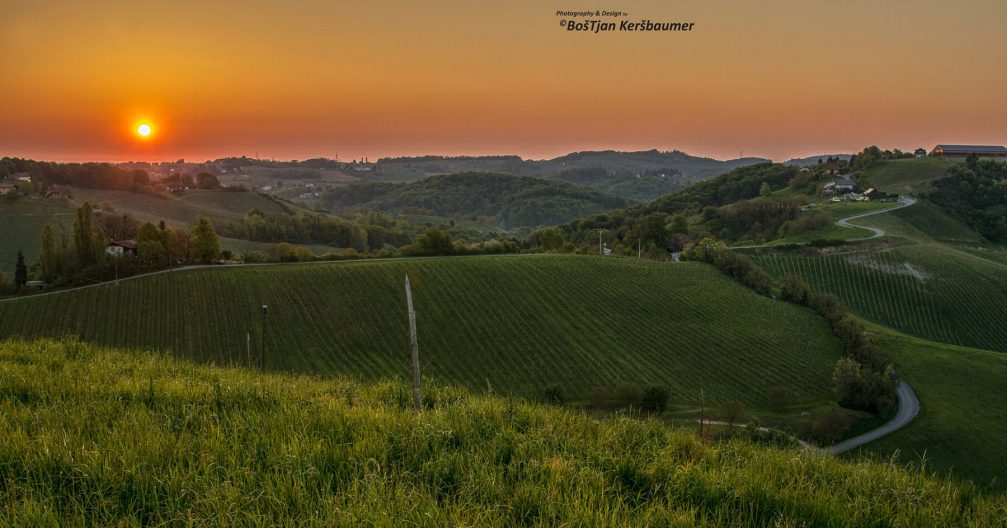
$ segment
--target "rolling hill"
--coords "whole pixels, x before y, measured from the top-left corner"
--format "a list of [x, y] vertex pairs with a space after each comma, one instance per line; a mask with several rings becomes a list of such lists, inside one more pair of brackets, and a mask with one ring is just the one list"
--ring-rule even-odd
[[345, 213], [357, 210], [370, 210], [401, 214], [424, 214], [444, 217], [491, 218], [506, 228], [558, 224], [578, 217], [624, 206], [627, 202], [623, 199], [588, 188], [567, 183], [537, 178], [485, 173], [463, 173], [430, 177], [416, 182], [403, 184], [373, 183], [347, 185], [325, 194], [321, 201], [324, 206], [338, 213]]
[[513, 526], [518, 525], [659, 526], [1003, 526], [1004, 497], [979, 495], [974, 488], [883, 462], [846, 463], [825, 455], [757, 445], [741, 440], [711, 445], [654, 419], [596, 418], [581, 413], [496, 397], [474, 396], [452, 387], [425, 387], [425, 411], [415, 415], [408, 407], [408, 389], [402, 380], [370, 384], [197, 366], [138, 351], [109, 350], [74, 341], [0, 342], [0, 460], [5, 492], [0, 498], [0, 523], [13, 526], [248, 525], [252, 526], [333, 525]]
[[[487, 172], [540, 177], [576, 183], [614, 194], [628, 200], [645, 201], [743, 166], [768, 162], [769, 160], [750, 157], [724, 161], [693, 156], [677, 151], [651, 151], [622, 152], [609, 150], [577, 152], [546, 160], [525, 160], [517, 156], [452, 157], [440, 156], [429, 156], [405, 158], [387, 158], [379, 160], [372, 173], [365, 178], [369, 181], [405, 182], [418, 180], [431, 176], [467, 172]], [[590, 178], [584, 178], [584, 170], [591, 174]]]
[[218, 268], [167, 273], [71, 292], [0, 302], [0, 335], [28, 337], [74, 335], [93, 343], [170, 351], [179, 357], [227, 364], [247, 362], [246, 334], [250, 334], [253, 356], [261, 339], [261, 305], [267, 304], [267, 368], [371, 380], [406, 374], [407, 333], [402, 279], [407, 272], [413, 280], [424, 372], [435, 379], [475, 390], [538, 397], [546, 387], [556, 386], [568, 401], [582, 400], [594, 386], [610, 391], [624, 383], [669, 386], [676, 402], [699, 405], [702, 389], [709, 404], [736, 398], [754, 407], [764, 407], [768, 389], [779, 386], [793, 390], [801, 404], [829, 401], [831, 372], [841, 350], [825, 321], [810, 311], [754, 294], [708, 266], [694, 263], [662, 264], [638, 260], [566, 256], [509, 256], [424, 259]]

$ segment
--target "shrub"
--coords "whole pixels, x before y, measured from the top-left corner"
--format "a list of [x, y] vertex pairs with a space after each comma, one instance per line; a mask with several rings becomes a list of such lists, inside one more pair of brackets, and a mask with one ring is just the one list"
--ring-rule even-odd
[[565, 400], [560, 385], [550, 385], [543, 390], [543, 400], [548, 403], [555, 404], [563, 404]]
[[739, 423], [744, 418], [745, 408], [743, 403], [737, 400], [730, 400], [724, 402], [720, 405], [719, 412], [720, 417], [732, 427], [735, 423]]
[[607, 404], [608, 400], [606, 390], [601, 387], [594, 387], [587, 394], [589, 408], [596, 409], [604, 408]]
[[631, 383], [623, 383], [616, 387], [614, 395], [616, 400], [626, 405], [632, 406], [636, 405], [637, 407], [643, 400], [643, 391], [638, 385]]
[[780, 282], [780, 299], [787, 302], [800, 305], [804, 305], [808, 304], [810, 290], [808, 286], [800, 277], [793, 275], [787, 275], [782, 278]]
[[769, 389], [767, 396], [768, 403], [771, 409], [778, 412], [783, 410], [792, 404], [793, 400], [793, 395], [792, 391], [784, 387], [774, 387]]
[[839, 409], [831, 408], [816, 419], [813, 428], [813, 434], [818, 438], [825, 441], [832, 442], [839, 439], [851, 427], [853, 420], [844, 412]]
[[643, 392], [642, 404], [644, 408], [653, 412], [662, 413], [667, 409], [670, 396], [670, 392], [667, 388], [660, 386], [649, 386]]

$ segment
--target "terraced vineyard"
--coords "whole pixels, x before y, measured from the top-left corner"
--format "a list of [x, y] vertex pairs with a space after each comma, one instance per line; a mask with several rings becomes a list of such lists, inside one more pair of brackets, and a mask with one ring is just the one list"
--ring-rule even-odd
[[775, 277], [791, 274], [800, 276], [815, 290], [833, 293], [855, 312], [868, 319], [910, 334], [946, 343], [1007, 352], [1007, 325], [1003, 324], [1004, 308], [1007, 304], [1007, 266], [973, 256], [955, 249], [935, 244], [901, 247], [881, 252], [860, 252], [826, 256], [760, 256], [753, 259]]
[[331, 263], [194, 270], [158, 275], [66, 293], [0, 303], [0, 335], [47, 336], [71, 333], [100, 344], [168, 350], [184, 358], [241, 364], [247, 362], [246, 335], [250, 333], [253, 355], [261, 338], [260, 305], [269, 304], [267, 324], [267, 368], [371, 379], [407, 375], [408, 340], [402, 277], [408, 273], [413, 281], [424, 375], [479, 391], [528, 395], [539, 395], [544, 387], [558, 384], [567, 400], [582, 400], [595, 385], [611, 390], [622, 383], [669, 385], [676, 402], [698, 402], [703, 388], [708, 403], [737, 398], [753, 406], [764, 406], [767, 389], [778, 386], [792, 388], [803, 403], [827, 401], [832, 370], [841, 352], [826, 323], [810, 311], [756, 295], [705, 265], [693, 263], [663, 264], [625, 259], [564, 256], [508, 256]]
[[22, 198], [14, 202], [0, 199], [0, 252], [0, 271], [9, 275], [14, 273], [17, 251], [22, 250], [29, 266], [37, 260], [40, 245], [39, 238], [43, 227], [47, 224], [52, 224], [57, 235], [61, 232], [72, 233], [73, 213], [65, 200], [46, 200], [35, 198]]

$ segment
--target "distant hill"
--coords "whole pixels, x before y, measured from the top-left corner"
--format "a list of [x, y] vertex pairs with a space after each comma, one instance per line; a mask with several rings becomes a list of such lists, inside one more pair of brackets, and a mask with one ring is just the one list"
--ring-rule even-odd
[[821, 154], [806, 157], [804, 158], [794, 158], [785, 162], [785, 164], [800, 167], [808, 166], [817, 164], [820, 159], [823, 163], [830, 157], [839, 159], [844, 161], [848, 161], [852, 158], [852, 154]]
[[[413, 181], [435, 175], [463, 172], [488, 172], [541, 177], [573, 182], [609, 192], [633, 201], [645, 201], [740, 167], [769, 161], [761, 158], [744, 158], [724, 161], [693, 156], [677, 151], [650, 150], [633, 152], [605, 151], [592, 151], [578, 152], [546, 160], [525, 160], [516, 156], [455, 157], [429, 156], [405, 158], [386, 158], [378, 161], [373, 172], [365, 178], [374, 181]], [[587, 170], [592, 172], [591, 178], [583, 178], [581, 172]]]
[[322, 196], [322, 206], [339, 213], [367, 210], [401, 214], [412, 214], [462, 218], [485, 217], [497, 221], [504, 227], [529, 227], [561, 223], [582, 216], [625, 206], [627, 201], [616, 196], [569, 183], [525, 176], [471, 172], [436, 176], [409, 183], [360, 183], [343, 186]]

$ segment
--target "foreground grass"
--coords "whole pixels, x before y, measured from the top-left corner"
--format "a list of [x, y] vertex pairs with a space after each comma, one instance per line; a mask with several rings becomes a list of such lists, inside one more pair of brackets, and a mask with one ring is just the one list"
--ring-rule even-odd
[[979, 495], [973, 488], [883, 463], [846, 463], [824, 455], [754, 446], [740, 441], [711, 446], [653, 420], [611, 419], [599, 421], [578, 413], [493, 397], [475, 397], [452, 387], [427, 390], [425, 411], [414, 417], [405, 383], [393, 380], [371, 385], [214, 368], [167, 360], [142, 351], [120, 352], [71, 341], [4, 342], [0, 349], [0, 524], [13, 526], [130, 525], [208, 526], [341, 525], [503, 526], [510, 525], [651, 526], [1002, 526], [1007, 515], [1005, 498]]
[[895, 454], [902, 461], [926, 462], [929, 468], [999, 490], [1007, 490], [1007, 453], [1004, 449], [1004, 440], [1007, 436], [1007, 396], [1003, 389], [1007, 374], [1007, 355], [999, 353], [940, 344], [894, 333], [877, 327], [871, 338], [892, 356], [904, 377], [910, 382], [921, 401], [921, 410], [916, 420], [905, 428], [862, 449], [860, 453], [872, 453], [887, 459]]
[[62, 294], [0, 302], [0, 335], [50, 337], [70, 334], [98, 344], [163, 350], [191, 360], [246, 364], [249, 333], [253, 360], [257, 362], [262, 324], [260, 305], [268, 304], [266, 368], [373, 380], [407, 374], [408, 334], [403, 278], [408, 272], [413, 284], [424, 372], [444, 382], [476, 390], [538, 397], [546, 386], [557, 385], [567, 402], [584, 400], [591, 388], [600, 387], [612, 394], [620, 384], [669, 386], [674, 403], [700, 404], [702, 390], [708, 404], [737, 398], [751, 407], [765, 406], [768, 389], [779, 385], [795, 391], [798, 404], [829, 401], [831, 372], [841, 352], [826, 323], [813, 312], [754, 294], [711, 267], [695, 263], [664, 264], [637, 260], [566, 256], [502, 256], [308, 264], [196, 270], [159, 275]]

